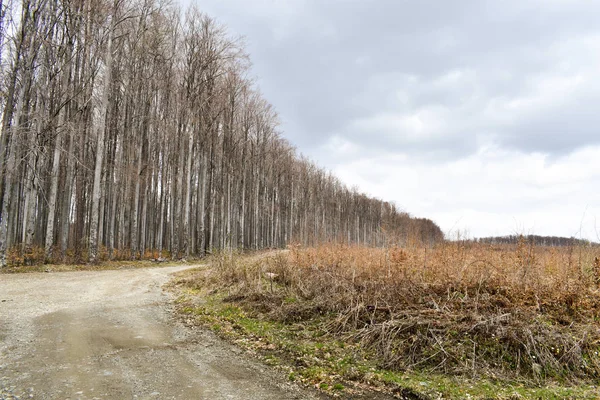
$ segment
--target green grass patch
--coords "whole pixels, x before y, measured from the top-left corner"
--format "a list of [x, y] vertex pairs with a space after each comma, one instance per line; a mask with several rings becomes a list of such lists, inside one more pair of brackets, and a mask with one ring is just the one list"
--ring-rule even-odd
[[599, 388], [589, 385], [570, 386], [548, 385], [542, 387], [528, 386], [522, 383], [508, 380], [472, 379], [461, 377], [451, 377], [440, 374], [411, 371], [399, 372], [382, 369], [378, 367], [373, 355], [360, 348], [356, 343], [342, 341], [324, 333], [321, 328], [322, 320], [299, 324], [288, 324], [267, 320], [265, 316], [244, 309], [243, 305], [224, 301], [224, 292], [206, 297], [202, 305], [190, 306], [189, 294], [178, 299], [180, 314], [195, 316], [195, 322], [203, 325], [240, 346], [259, 355], [266, 364], [288, 370], [288, 379], [316, 387], [328, 393], [340, 395], [356, 392], [363, 383], [393, 393], [403, 389], [434, 399], [596, 399], [600, 396]]

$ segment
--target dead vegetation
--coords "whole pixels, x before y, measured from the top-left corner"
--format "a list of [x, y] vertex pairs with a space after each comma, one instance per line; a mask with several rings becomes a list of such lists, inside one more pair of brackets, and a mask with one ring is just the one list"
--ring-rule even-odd
[[97, 268], [88, 263], [89, 256], [87, 248], [69, 248], [62, 252], [59, 248], [53, 247], [50, 252], [46, 253], [44, 248], [39, 246], [34, 246], [14, 245], [6, 253], [6, 268], [2, 269], [1, 272], [24, 272], [49, 269], [51, 270], [71, 266], [75, 267], [85, 265], [90, 269], [100, 269], [104, 266], [127, 264], [127, 263], [144, 265], [148, 262], [163, 263], [169, 261], [174, 262], [170, 252], [165, 250], [161, 251], [155, 250], [147, 250], [142, 253], [134, 251], [128, 248], [124, 249], [113, 249], [112, 253], [106, 246], [99, 246], [97, 257]]
[[140, 259], [131, 257], [130, 254], [122, 253], [116, 253], [112, 259], [108, 256], [100, 258], [97, 263], [87, 263], [85, 258], [81, 259], [78, 255], [68, 251], [63, 262], [60, 258], [47, 259], [44, 253], [43, 249], [33, 248], [31, 251], [22, 255], [16, 251], [10, 251], [7, 258], [8, 262], [6, 267], [0, 269], [0, 274], [48, 272], [91, 271], [147, 268], [186, 264], [199, 264], [199, 259], [183, 260], [174, 260], [161, 257], [159, 253], [154, 253], [148, 252]]
[[226, 290], [229, 301], [238, 303], [279, 323], [296, 324], [319, 319], [326, 334], [360, 346], [374, 354], [379, 368], [398, 371], [413, 371], [474, 378], [508, 379], [526, 384], [541, 385], [551, 381], [569, 384], [597, 382], [600, 377], [600, 327], [598, 323], [600, 305], [598, 248], [565, 248], [536, 247], [523, 240], [516, 246], [495, 246], [461, 242], [450, 242], [431, 248], [372, 248], [332, 245], [309, 248], [290, 247], [290, 251], [259, 260], [225, 256], [215, 258], [213, 273], [200, 275], [185, 284], [189, 286]]

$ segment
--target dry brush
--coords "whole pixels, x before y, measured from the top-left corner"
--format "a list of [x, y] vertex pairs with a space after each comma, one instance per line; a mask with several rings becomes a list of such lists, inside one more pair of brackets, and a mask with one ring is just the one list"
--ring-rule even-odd
[[197, 279], [193, 285], [227, 288], [229, 299], [280, 322], [297, 323], [318, 319], [324, 321], [327, 334], [358, 344], [375, 355], [381, 368], [396, 370], [412, 370], [472, 377], [504, 378], [539, 384], [551, 380], [572, 382], [597, 380], [600, 375], [600, 329], [598, 322], [600, 303], [599, 277], [600, 273], [600, 250], [594, 247], [578, 248], [535, 247], [523, 240], [516, 245], [488, 245], [464, 242], [448, 242], [431, 247], [415, 246], [411, 247], [372, 248], [356, 246], [325, 245], [314, 248], [291, 247], [288, 252], [250, 262], [234, 257], [222, 257], [212, 273]]

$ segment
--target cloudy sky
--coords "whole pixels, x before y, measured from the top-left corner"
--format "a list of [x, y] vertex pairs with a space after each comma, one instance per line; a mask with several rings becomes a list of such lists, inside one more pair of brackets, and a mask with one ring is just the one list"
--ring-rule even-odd
[[411, 214], [435, 220], [447, 234], [459, 230], [471, 236], [535, 233], [546, 235], [581, 236], [596, 240], [596, 217], [600, 217], [600, 17], [600, 2], [585, 0], [448, 0], [197, 0], [200, 8], [226, 25], [232, 34], [244, 36], [253, 64], [253, 74], [266, 98], [275, 106], [281, 116], [283, 133], [297, 148], [346, 182], [373, 196], [392, 201]]

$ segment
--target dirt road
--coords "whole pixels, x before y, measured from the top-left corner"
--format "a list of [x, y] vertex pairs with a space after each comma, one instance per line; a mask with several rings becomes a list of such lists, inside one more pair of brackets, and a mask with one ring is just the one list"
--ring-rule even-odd
[[0, 275], [0, 399], [307, 399], [318, 398], [286, 381], [284, 377], [249, 359], [208, 332], [190, 330], [177, 322], [172, 315], [169, 294], [160, 289], [172, 273], [190, 267], [167, 267], [163, 268], [111, 271]]

